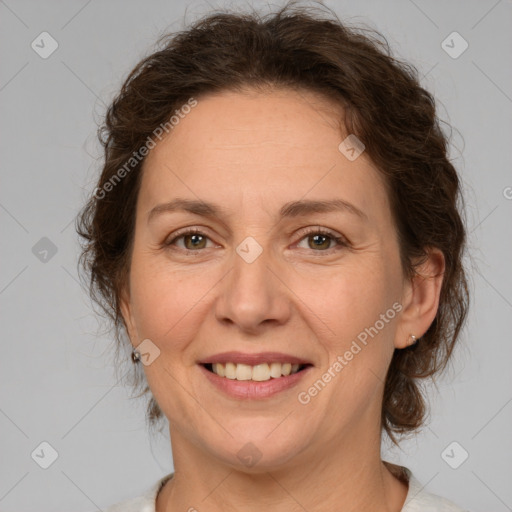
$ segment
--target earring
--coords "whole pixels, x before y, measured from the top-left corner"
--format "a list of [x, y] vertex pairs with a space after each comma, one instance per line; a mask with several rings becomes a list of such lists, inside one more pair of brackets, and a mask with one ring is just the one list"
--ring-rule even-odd
[[140, 352], [136, 349], [134, 348], [132, 351], [131, 355], [132, 361], [135, 365], [136, 364], [139, 362], [140, 362]]
[[411, 346], [416, 344], [418, 340], [416, 336], [412, 334], [410, 334], [409, 337], [410, 342], [408, 346]]

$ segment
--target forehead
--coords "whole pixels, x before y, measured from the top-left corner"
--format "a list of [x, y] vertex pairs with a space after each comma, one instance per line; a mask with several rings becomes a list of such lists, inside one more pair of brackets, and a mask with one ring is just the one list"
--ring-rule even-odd
[[352, 162], [340, 151], [339, 146], [346, 136], [341, 122], [343, 111], [340, 105], [313, 92], [279, 89], [268, 93], [249, 91], [243, 93], [227, 91], [197, 98], [197, 103], [149, 153], [144, 163], [142, 185], [139, 199], [145, 210], [158, 202], [167, 201], [177, 196], [216, 201], [237, 208], [248, 202], [261, 207], [265, 198], [267, 208], [279, 208], [283, 202], [302, 198], [315, 199], [339, 196], [343, 199], [348, 198], [363, 210], [375, 207], [387, 208], [387, 200], [381, 175], [364, 152]]

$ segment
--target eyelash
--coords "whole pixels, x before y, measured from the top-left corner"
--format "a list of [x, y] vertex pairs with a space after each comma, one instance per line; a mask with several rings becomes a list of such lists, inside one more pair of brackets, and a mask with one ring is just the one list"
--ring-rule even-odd
[[[344, 237], [340, 236], [339, 237], [334, 233], [329, 230], [322, 228], [312, 228], [302, 234], [299, 242], [311, 235], [322, 235], [331, 238], [340, 247], [349, 247], [349, 242]], [[184, 231], [178, 231], [170, 241], [163, 244], [165, 248], [169, 248], [179, 239], [185, 236], [197, 234], [209, 239], [210, 238], [197, 228], [188, 229], [184, 228]], [[196, 253], [201, 252], [201, 249], [193, 250], [179, 248], [179, 250], [189, 253]], [[312, 252], [326, 253], [330, 254], [332, 250], [337, 248], [336, 247], [325, 250], [314, 251]]]

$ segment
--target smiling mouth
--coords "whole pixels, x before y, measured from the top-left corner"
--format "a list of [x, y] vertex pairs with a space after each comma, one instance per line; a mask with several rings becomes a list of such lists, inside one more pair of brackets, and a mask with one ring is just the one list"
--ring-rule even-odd
[[232, 380], [245, 381], [253, 381], [260, 382], [283, 378], [301, 372], [312, 364], [297, 364], [273, 362], [274, 363], [264, 363], [256, 365], [239, 364], [228, 362], [226, 363], [207, 363], [202, 365], [209, 371], [220, 377]]

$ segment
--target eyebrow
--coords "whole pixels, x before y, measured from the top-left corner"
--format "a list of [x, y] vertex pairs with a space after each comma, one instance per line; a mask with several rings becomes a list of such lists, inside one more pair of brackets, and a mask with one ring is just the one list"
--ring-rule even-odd
[[[333, 199], [331, 200], [301, 200], [289, 202], [283, 205], [279, 212], [279, 218], [293, 218], [317, 213], [340, 212], [345, 212], [359, 217], [363, 220], [368, 221], [367, 215], [361, 210], [352, 204], [341, 199]], [[157, 205], [148, 214], [148, 223], [156, 216], [165, 212], [172, 212], [183, 211], [206, 217], [219, 218], [232, 216], [232, 214], [222, 206], [204, 201], [178, 198], [171, 201]]]

